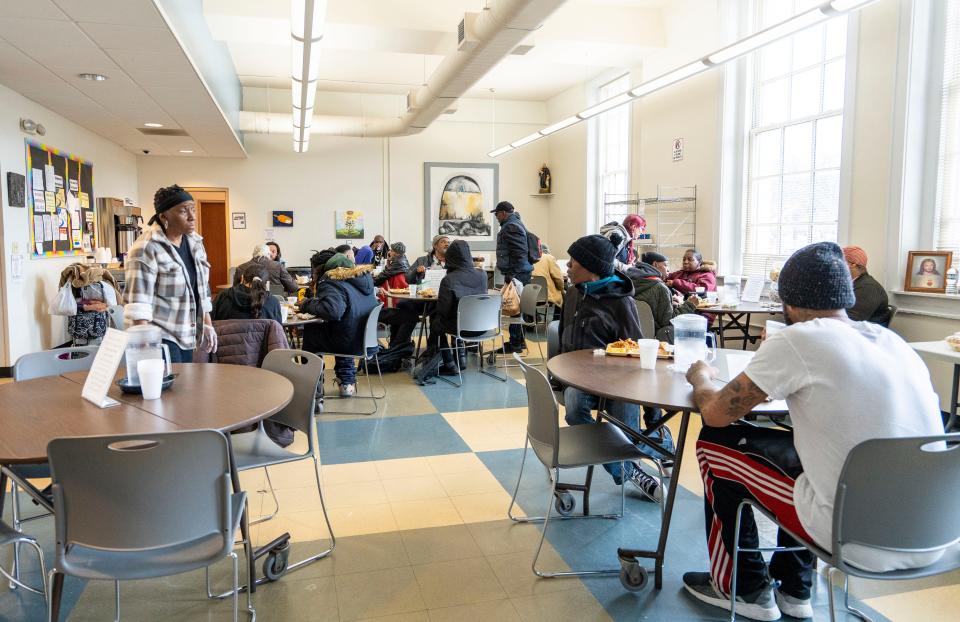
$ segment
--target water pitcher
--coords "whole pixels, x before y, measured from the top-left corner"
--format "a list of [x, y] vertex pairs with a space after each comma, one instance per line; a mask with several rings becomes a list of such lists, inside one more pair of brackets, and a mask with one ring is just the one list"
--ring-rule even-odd
[[151, 325], [140, 325], [130, 327], [126, 331], [129, 337], [125, 352], [128, 383], [132, 385], [139, 385], [139, 377], [137, 369], [137, 362], [141, 360], [154, 359], [160, 359], [165, 361], [165, 375], [170, 375], [172, 371], [170, 363], [171, 359], [168, 346], [162, 343], [162, 334], [158, 327]]

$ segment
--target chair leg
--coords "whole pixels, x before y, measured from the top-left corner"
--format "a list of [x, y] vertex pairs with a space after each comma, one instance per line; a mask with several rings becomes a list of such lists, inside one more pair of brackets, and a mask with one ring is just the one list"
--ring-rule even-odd
[[[19, 488], [16, 481], [11, 481], [11, 500], [12, 526], [15, 531], [21, 532], [22, 528], [20, 517]], [[13, 542], [13, 558], [11, 571], [11, 575], [13, 579], [9, 584], [11, 589], [16, 589], [18, 584], [22, 585], [20, 571], [20, 551], [19, 542]]]
[[235, 551], [231, 551], [229, 555], [232, 563], [232, 604], [233, 622], [238, 622], [239, 590], [239, 578], [238, 557]]
[[[496, 379], [502, 382], [506, 382], [509, 378], [506, 371], [506, 360], [505, 341], [502, 331], [500, 335], [501, 339], [501, 349], [504, 360], [504, 373], [503, 377], [498, 376], [495, 372], [489, 372], [484, 368], [482, 355], [481, 360], [480, 372], [483, 374]], [[493, 365], [495, 370], [497, 366], [495, 358]], [[482, 351], [482, 344], [481, 346], [481, 353]]]
[[53, 569], [48, 572], [49, 587], [47, 591], [48, 597], [48, 622], [58, 622], [64, 579], [64, 574]]
[[[850, 605], [849, 596], [849, 578], [844, 572], [844, 605], [846, 610], [866, 622], [872, 622], [872, 619], [860, 610]], [[836, 570], [839, 572], [843, 572], [833, 568], [830, 570]], [[831, 595], [832, 593], [832, 582], [831, 584]]]
[[32, 587], [24, 583], [20, 579], [16, 579], [3, 568], [0, 566], [0, 575], [8, 579], [11, 585], [22, 588], [32, 593], [43, 596], [45, 603], [47, 599], [46, 588], [46, 572], [42, 550], [36, 541], [28, 537], [24, 537], [20, 542], [27, 544], [33, 548], [38, 558], [42, 579], [40, 588]]
[[115, 622], [120, 622], [120, 582], [117, 580], [114, 581], [115, 607]]
[[738, 566], [740, 549], [739, 544], [742, 512], [745, 504], [740, 504], [737, 510], [735, 522], [734, 540], [733, 555], [732, 553], [733, 560], [730, 601], [730, 614], [729, 621], [734, 622], [736, 617], [736, 598], [735, 594], [738, 577]]
[[325, 503], [321, 482], [320, 465], [318, 457], [318, 451], [316, 447], [314, 449], [314, 465], [315, 477], [322, 510], [326, 526], [330, 535], [331, 542], [329, 547], [323, 551], [288, 566], [288, 572], [322, 559], [330, 555], [334, 550], [336, 546], [336, 540], [334, 532], [332, 528]]
[[276, 516], [279, 511], [279, 502], [274, 488], [271, 481], [267, 467], [264, 467], [265, 476], [268, 484], [269, 492], [271, 493], [274, 504], [274, 509], [272, 513], [266, 516], [262, 516], [250, 522], [251, 525], [254, 525], [271, 520]]
[[381, 399], [385, 398], [387, 393], [382, 374], [380, 367], [378, 354], [374, 354], [374, 359], [376, 363], [378, 374], [378, 378], [382, 394], [373, 396], [377, 399]]
[[529, 441], [528, 437], [525, 441], [524, 447], [521, 459], [521, 463], [516, 484], [507, 513], [509, 520], [516, 522], [524, 522], [513, 516], [512, 511], [515, 504], [523, 474], [527, 452], [529, 445]]
[[459, 384], [439, 374], [435, 377], [438, 379], [457, 388], [463, 387], [463, 379], [462, 372], [460, 369], [458, 353], [458, 337], [455, 337], [454, 346], [452, 347], [441, 347], [437, 350], [441, 353], [446, 350], [454, 352], [454, 357], [457, 359], [456, 366], [457, 364]]

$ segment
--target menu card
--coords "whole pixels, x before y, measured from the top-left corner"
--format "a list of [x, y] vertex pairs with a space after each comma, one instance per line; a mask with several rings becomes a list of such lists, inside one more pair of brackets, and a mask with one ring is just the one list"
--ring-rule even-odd
[[446, 269], [427, 269], [420, 284], [419, 288], [420, 290], [427, 289], [432, 289], [436, 292], [439, 291], [440, 283], [446, 273]]
[[765, 279], [761, 277], [751, 276], [747, 278], [747, 279], [740, 297], [741, 301], [750, 302], [759, 302], [765, 283]]
[[129, 336], [126, 332], [112, 328], [108, 328], [95, 357], [82, 391], [82, 397], [101, 408], [116, 406], [120, 403], [106, 395], [112, 384], [117, 370], [125, 351]]

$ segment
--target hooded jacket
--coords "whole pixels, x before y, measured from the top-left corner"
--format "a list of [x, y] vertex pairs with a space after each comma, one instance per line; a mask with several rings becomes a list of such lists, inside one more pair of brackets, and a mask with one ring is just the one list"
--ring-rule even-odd
[[462, 240], [456, 240], [448, 247], [446, 255], [446, 275], [440, 283], [437, 305], [431, 326], [438, 332], [454, 334], [457, 328], [457, 315], [459, 300], [466, 295], [487, 294], [487, 277], [484, 271], [474, 268], [469, 244]]
[[394, 276], [401, 275], [406, 275], [410, 268], [409, 263], [405, 255], [399, 257], [395, 257], [391, 260], [389, 260], [384, 268], [373, 280], [376, 286], [381, 286]]
[[[658, 270], [651, 265], [640, 262], [637, 266], [626, 271], [627, 276], [631, 279], [635, 290], [633, 296], [635, 300], [645, 302], [650, 306], [654, 318], [655, 330], [659, 332], [662, 328], [670, 326], [670, 320], [677, 315], [696, 312], [695, 305], [691, 302], [685, 302], [677, 307], [673, 305], [672, 295], [668, 287], [662, 282], [662, 276]], [[654, 338], [654, 335], [644, 335], [645, 338]]]
[[289, 294], [295, 294], [299, 290], [299, 286], [294, 278], [279, 262], [272, 260], [267, 257], [257, 257], [239, 265], [234, 272], [234, 284], [239, 284], [242, 275], [246, 268], [255, 264], [261, 265], [266, 269], [271, 283], [282, 286], [285, 292]]
[[629, 245], [633, 242], [632, 238], [626, 229], [621, 223], [615, 222], [611, 222], [601, 226], [599, 233], [608, 239], [616, 247], [615, 262], [615, 267], [624, 270], [628, 267]]
[[368, 315], [379, 304], [374, 294], [375, 288], [370, 273], [373, 266], [364, 265], [351, 268], [336, 268], [327, 272], [318, 282], [315, 297], [301, 302], [300, 309], [318, 317], [324, 322], [304, 325], [304, 349], [311, 352], [330, 352], [346, 354], [363, 352], [363, 343], [365, 323]]
[[599, 281], [578, 284], [568, 289], [564, 300], [560, 330], [561, 351], [566, 352], [586, 349], [605, 348], [608, 343], [627, 338], [639, 339], [641, 335], [638, 313], [633, 299], [634, 289], [631, 281], [624, 272], [616, 269], [613, 276]]
[[671, 287], [675, 290], [683, 294], [688, 294], [695, 293], [697, 287], [704, 287], [706, 291], [716, 291], [716, 277], [713, 268], [713, 264], [708, 262], [703, 262], [698, 269], [691, 271], [681, 270], [670, 273], [665, 280], [672, 281]]
[[274, 320], [281, 323], [281, 312], [279, 303], [275, 296], [268, 294], [261, 309], [259, 318], [254, 318], [252, 310], [252, 295], [246, 287], [240, 284], [236, 284], [230, 288], [220, 292], [214, 302], [211, 320], [242, 320], [261, 319]]
[[527, 242], [527, 231], [518, 214], [514, 212], [501, 224], [497, 235], [496, 250], [496, 268], [508, 279], [519, 274], [532, 272], [533, 267], [529, 260]]

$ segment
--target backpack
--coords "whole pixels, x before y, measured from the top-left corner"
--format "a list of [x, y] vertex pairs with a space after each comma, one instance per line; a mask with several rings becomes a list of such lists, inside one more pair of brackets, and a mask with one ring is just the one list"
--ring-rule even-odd
[[536, 234], [526, 229], [527, 252], [528, 260], [531, 264], [537, 263], [542, 257], [541, 239]]
[[403, 367], [404, 360], [412, 358], [414, 351], [414, 343], [411, 341], [394, 345], [388, 348], [381, 346], [376, 359], [371, 366], [373, 370], [379, 363], [379, 369], [380, 373], [388, 373], [400, 371]]

